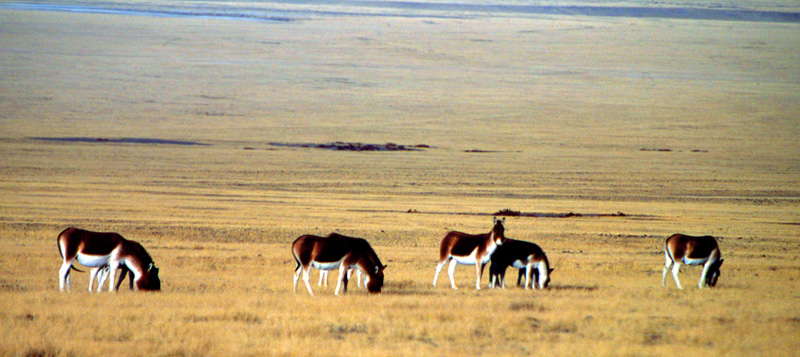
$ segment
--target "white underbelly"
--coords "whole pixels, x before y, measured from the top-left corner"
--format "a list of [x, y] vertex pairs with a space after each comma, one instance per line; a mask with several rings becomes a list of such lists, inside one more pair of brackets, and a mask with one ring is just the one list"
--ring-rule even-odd
[[[450, 257], [454, 260], [459, 264], [466, 265], [476, 265], [476, 263], [479, 259], [477, 256], [477, 249], [467, 256], [456, 256], [454, 255]], [[480, 258], [481, 264], [485, 264], [489, 262], [491, 258], [491, 254], [486, 254]]]
[[702, 265], [706, 263], [708, 261], [709, 257], [699, 258], [693, 259], [684, 257], [682, 260], [683, 264], [690, 265]]
[[339, 268], [341, 264], [341, 260], [336, 262], [327, 262], [323, 263], [317, 262], [312, 262], [311, 264], [313, 268], [320, 270], [334, 270]]
[[110, 259], [110, 255], [97, 255], [77, 254], [77, 260], [81, 265], [89, 267], [100, 267], [108, 264]]
[[516, 260], [511, 263], [512, 267], [519, 269], [526, 268], [526, 264], [522, 261], [520, 260]]

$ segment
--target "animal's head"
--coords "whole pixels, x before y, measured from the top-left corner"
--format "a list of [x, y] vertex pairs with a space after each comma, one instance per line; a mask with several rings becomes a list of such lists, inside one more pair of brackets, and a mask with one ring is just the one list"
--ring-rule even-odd
[[380, 293], [384, 282], [384, 276], [383, 271], [386, 267], [386, 265], [379, 265], [374, 268], [375, 269], [374, 274], [370, 275], [367, 280], [366, 285], [367, 290], [371, 293]]
[[505, 239], [504, 233], [505, 229], [503, 225], [505, 222], [505, 216], [502, 220], [498, 220], [495, 216], [493, 219], [494, 223], [494, 226], [491, 232], [492, 238], [497, 246], [502, 245], [506, 238]]
[[150, 263], [141, 278], [138, 280], [136, 282], [138, 290], [145, 291], [160, 291], [161, 287], [161, 283], [158, 274], [159, 270], [154, 263]]
[[722, 259], [712, 264], [706, 277], [706, 282], [708, 286], [713, 287], [715, 286], [717, 282], [720, 275], [720, 268], [724, 260]]
[[539, 285], [540, 289], [544, 289], [549, 288], [549, 284], [551, 280], [550, 276], [554, 270], [553, 268], [548, 268], [547, 273], [544, 277], [540, 277], [541, 280], [544, 280], [539, 282]]

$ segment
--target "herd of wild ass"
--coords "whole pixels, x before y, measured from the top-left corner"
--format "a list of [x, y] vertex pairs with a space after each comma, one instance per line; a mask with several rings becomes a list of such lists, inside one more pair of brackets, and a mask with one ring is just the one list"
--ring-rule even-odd
[[[524, 283], [524, 288], [543, 289], [548, 288], [553, 270], [543, 250], [534, 243], [506, 238], [504, 224], [506, 219], [499, 220], [495, 218], [493, 228], [488, 233], [471, 234], [455, 231], [448, 232], [440, 242], [439, 259], [433, 279], [434, 286], [443, 267], [449, 262], [448, 273], [451, 286], [455, 290], [454, 271], [457, 264], [474, 265], [476, 270], [476, 289], [480, 289], [480, 282], [485, 265], [491, 261], [489, 287], [505, 287], [505, 272], [508, 267], [519, 268], [517, 284]], [[157, 269], [152, 258], [139, 243], [124, 238], [116, 233], [102, 233], [73, 228], [67, 228], [58, 235], [57, 243], [63, 262], [59, 272], [59, 287], [61, 291], [70, 290], [70, 274], [72, 270], [82, 271], [73, 266], [75, 261], [90, 268], [89, 291], [92, 291], [94, 280], [98, 280], [97, 292], [108, 279], [110, 291], [116, 291], [127, 275], [130, 290], [159, 291], [161, 285]], [[332, 270], [340, 270], [335, 294], [346, 293], [348, 281], [352, 273], [356, 271], [359, 287], [362, 282], [370, 293], [379, 293], [383, 285], [385, 267], [369, 243], [364, 239], [332, 233], [325, 237], [304, 234], [292, 243], [292, 254], [295, 260], [294, 287], [295, 294], [300, 276], [310, 294], [314, 295], [308, 278], [311, 267], [320, 271], [320, 285], [327, 284], [327, 273]], [[664, 246], [666, 262], [663, 269], [662, 286], [666, 286], [667, 275], [670, 269], [678, 289], [682, 289], [678, 276], [682, 264], [703, 267], [698, 287], [716, 286], [723, 260], [716, 240], [710, 236], [697, 237], [679, 234], [668, 237]], [[118, 268], [121, 272], [117, 281], [116, 274]]]

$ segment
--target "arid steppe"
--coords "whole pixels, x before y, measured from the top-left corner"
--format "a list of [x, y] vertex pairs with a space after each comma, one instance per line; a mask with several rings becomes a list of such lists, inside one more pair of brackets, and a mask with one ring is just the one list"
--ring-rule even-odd
[[[131, 355], [135, 356], [232, 355], [676, 355], [796, 355], [800, 349], [800, 31], [798, 23], [518, 14], [454, 14], [415, 16], [314, 15], [282, 21], [27, 10], [0, 7], [0, 339], [1, 355]], [[474, 289], [474, 267], [458, 266], [454, 291], [443, 275], [431, 286], [440, 238], [450, 229], [474, 233], [489, 231], [494, 213], [505, 208], [525, 214], [506, 218], [506, 236], [539, 243], [555, 268], [550, 289], [534, 292], [511, 286], [503, 290]], [[144, 244], [161, 270], [161, 293], [87, 293], [88, 273], [72, 273], [73, 293], [58, 292], [56, 235], [67, 226], [115, 232]], [[345, 296], [334, 296], [334, 277], [311, 298], [305, 290], [292, 291], [291, 242], [299, 235], [335, 232], [367, 238], [387, 267], [384, 291], [374, 296], [352, 285]], [[679, 292], [670, 278], [662, 289], [663, 239], [676, 232], [717, 237], [725, 261], [718, 285], [712, 289], [697, 289], [700, 267], [684, 267], [680, 276], [685, 289]], [[413, 151], [354, 151], [303, 147], [336, 142], [405, 145]]]

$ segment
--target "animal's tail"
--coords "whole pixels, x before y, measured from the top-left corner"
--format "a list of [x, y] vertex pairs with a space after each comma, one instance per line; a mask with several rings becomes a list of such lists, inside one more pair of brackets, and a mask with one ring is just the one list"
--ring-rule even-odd
[[[64, 254], [61, 247], [60, 240], [61, 235], [62, 235], [69, 230], [74, 229], [73, 227], [71, 227], [64, 229], [57, 237], [57, 247], [62, 260], [64, 259]], [[80, 272], [84, 272], [85, 271], [75, 268], [71, 263], [69, 267], [73, 270]]]
[[666, 242], [665, 240], [664, 248], [665, 254], [668, 259], [673, 262], [675, 262], [675, 260], [671, 250], [669, 247], [669, 238]]
[[294, 270], [296, 273], [301, 266], [300, 260], [293, 246], [292, 249], [292, 254], [295, 260], [296, 264], [296, 265]]

